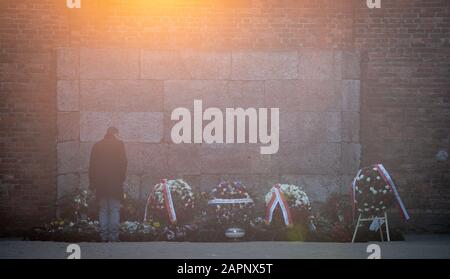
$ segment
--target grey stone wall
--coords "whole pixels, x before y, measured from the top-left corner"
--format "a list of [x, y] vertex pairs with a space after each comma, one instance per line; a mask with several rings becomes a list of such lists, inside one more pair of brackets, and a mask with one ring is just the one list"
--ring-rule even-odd
[[[359, 142], [360, 96], [360, 58], [357, 52], [311, 49], [277, 52], [245, 51], [219, 52], [179, 51], [158, 51], [138, 49], [90, 49], [64, 48], [57, 51], [57, 98], [58, 114], [57, 173], [58, 196], [75, 187], [88, 187], [87, 173], [90, 151], [93, 143], [101, 139], [107, 127], [113, 125], [119, 128], [121, 136], [125, 142], [129, 164], [126, 189], [132, 196], [144, 198], [150, 187], [164, 177], [185, 179], [197, 190], [209, 190], [223, 179], [239, 179], [258, 195], [263, 195], [275, 182], [285, 182], [303, 185], [313, 201], [322, 201], [333, 191], [348, 191], [351, 179], [359, 167], [361, 147]], [[280, 149], [276, 155], [260, 155], [259, 144], [184, 144], [178, 145], [171, 143], [170, 132], [173, 124], [169, 117], [173, 109], [180, 106], [192, 109], [194, 99], [202, 99], [204, 108], [213, 106], [223, 109], [227, 107], [280, 107]]]

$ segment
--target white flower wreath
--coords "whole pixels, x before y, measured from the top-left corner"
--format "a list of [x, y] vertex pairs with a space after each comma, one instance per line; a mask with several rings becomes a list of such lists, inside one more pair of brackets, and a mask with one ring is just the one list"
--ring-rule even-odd
[[[296, 209], [303, 209], [310, 210], [311, 206], [310, 201], [307, 195], [302, 188], [302, 187], [296, 185], [288, 184], [279, 184], [280, 190], [282, 191], [286, 198], [289, 208]], [[266, 205], [268, 205], [272, 197], [273, 189], [273, 187], [265, 196], [265, 201]]]

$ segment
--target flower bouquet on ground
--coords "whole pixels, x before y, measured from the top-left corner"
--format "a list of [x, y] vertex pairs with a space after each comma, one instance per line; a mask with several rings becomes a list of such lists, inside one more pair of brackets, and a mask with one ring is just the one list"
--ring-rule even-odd
[[146, 203], [145, 199], [141, 199], [135, 198], [130, 195], [126, 193], [125, 192], [124, 198], [122, 204], [120, 217], [123, 222], [130, 221], [142, 221], [144, 217], [144, 211]]
[[287, 184], [275, 184], [265, 196], [266, 212], [266, 224], [269, 225], [274, 233], [275, 240], [285, 235], [286, 240], [304, 240], [306, 237], [309, 230], [314, 229], [314, 225], [312, 222], [310, 201], [307, 195], [300, 186]]
[[210, 193], [202, 191], [194, 194], [196, 203], [195, 210], [194, 224], [197, 228], [195, 235], [191, 241], [200, 241], [211, 242], [224, 240], [223, 237], [223, 231], [217, 228], [217, 224], [213, 209], [207, 204], [210, 199]]
[[41, 227], [36, 227], [32, 229], [25, 237], [26, 240], [54, 241], [69, 242], [88, 242], [99, 241], [99, 226], [98, 221], [93, 221], [89, 219], [76, 221], [71, 221], [59, 219]]
[[77, 188], [72, 191], [64, 195], [57, 200], [58, 215], [60, 219], [68, 220], [73, 222], [77, 222], [81, 220], [92, 219], [97, 219], [97, 213], [95, 203], [95, 198], [93, 193], [89, 190], [81, 189], [82, 188]]
[[159, 225], [159, 236], [160, 240], [172, 240], [177, 241], [189, 239], [196, 229], [194, 223], [195, 198], [190, 185], [181, 179], [170, 180], [164, 179], [161, 182], [155, 185], [149, 196], [145, 207], [144, 222], [150, 221]]
[[[253, 214], [254, 202], [243, 184], [239, 181], [230, 182], [225, 180], [212, 190], [210, 194], [210, 199], [208, 203], [210, 209], [209, 211], [212, 216], [214, 216], [214, 223], [222, 229], [227, 229], [227, 237], [234, 238], [242, 237], [245, 232], [243, 228], [248, 226]], [[234, 234], [237, 237], [233, 237]]]
[[148, 223], [142, 223], [135, 221], [126, 221], [120, 224], [120, 237], [121, 241], [154, 241], [157, 237], [157, 230], [152, 224]]
[[315, 215], [314, 221], [317, 227], [316, 233], [310, 235], [309, 239], [312, 241], [337, 242], [347, 242], [351, 241], [353, 230], [351, 207], [349, 196], [337, 193], [332, 193], [324, 203], [320, 205]]

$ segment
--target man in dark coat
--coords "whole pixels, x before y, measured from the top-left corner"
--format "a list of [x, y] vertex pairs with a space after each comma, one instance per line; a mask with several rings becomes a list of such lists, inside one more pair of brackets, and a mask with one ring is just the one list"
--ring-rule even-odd
[[120, 208], [123, 197], [123, 185], [126, 177], [127, 161], [124, 144], [117, 138], [119, 133], [118, 129], [114, 127], [110, 127], [101, 141], [95, 143], [91, 151], [89, 171], [89, 175], [90, 187], [95, 193], [99, 208], [100, 237], [102, 241], [119, 241]]

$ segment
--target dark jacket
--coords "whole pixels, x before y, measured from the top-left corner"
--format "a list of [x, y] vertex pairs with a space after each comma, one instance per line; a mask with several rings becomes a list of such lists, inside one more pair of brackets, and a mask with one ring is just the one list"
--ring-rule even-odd
[[110, 135], [106, 135], [104, 139], [94, 144], [94, 145], [91, 151], [89, 171], [90, 188], [96, 192], [96, 199], [105, 198], [115, 198], [121, 200], [123, 199], [123, 184], [126, 178], [127, 160], [123, 142]]

